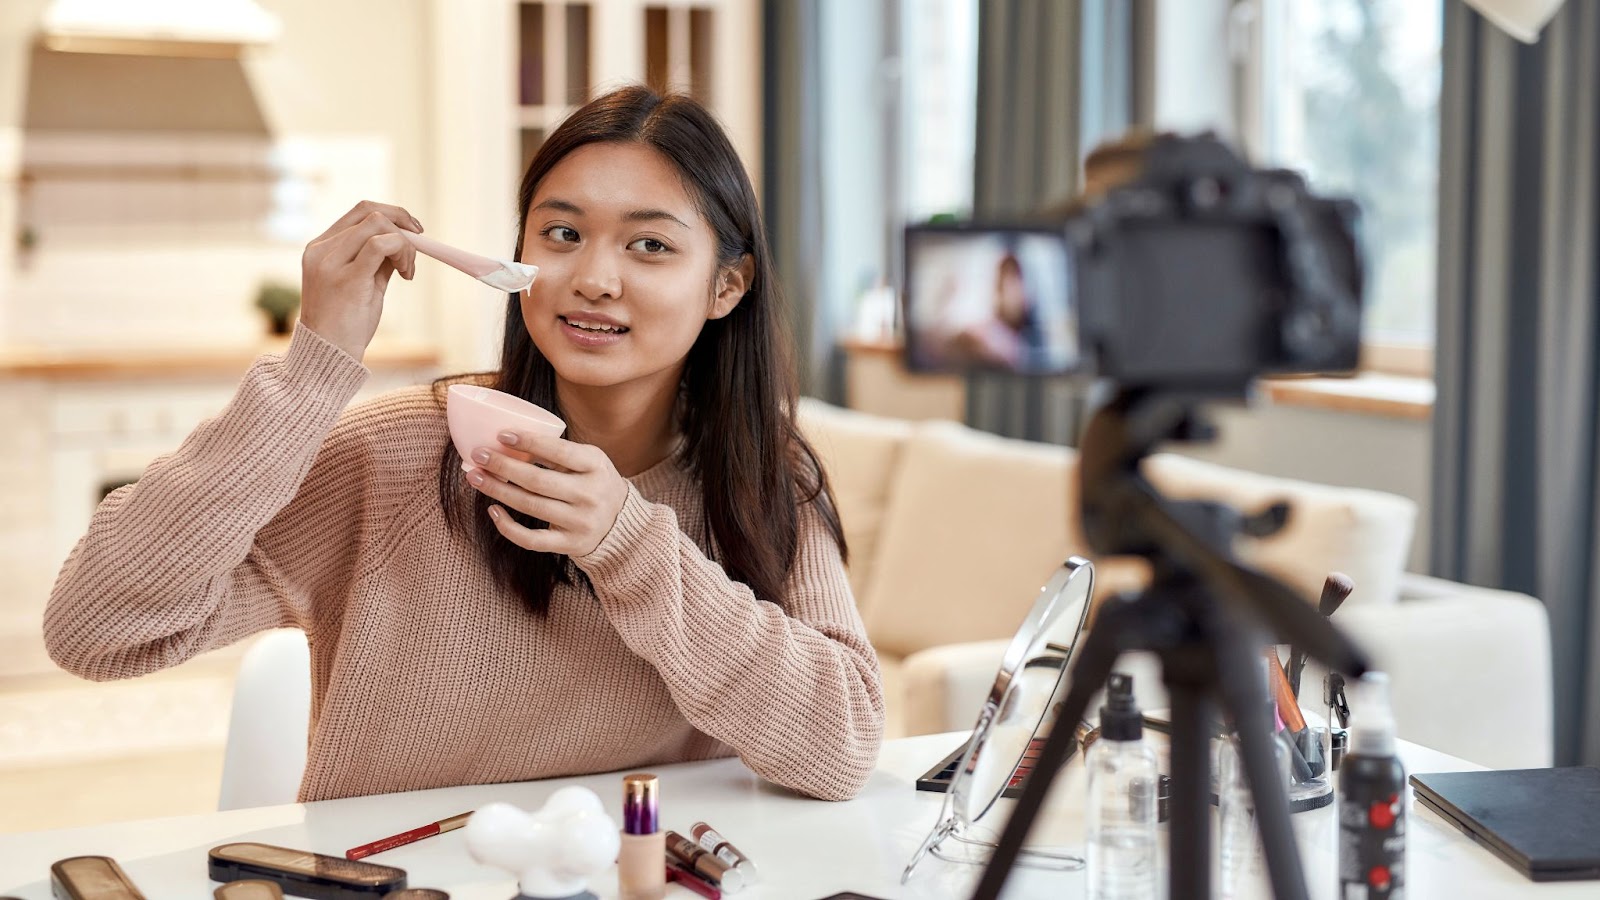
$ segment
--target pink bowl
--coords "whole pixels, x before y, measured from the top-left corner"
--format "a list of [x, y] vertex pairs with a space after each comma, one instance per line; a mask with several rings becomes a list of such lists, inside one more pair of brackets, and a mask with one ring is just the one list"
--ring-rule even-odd
[[565, 423], [552, 413], [532, 403], [510, 394], [481, 386], [458, 384], [449, 387], [447, 395], [447, 426], [453, 442], [463, 461], [462, 468], [469, 471], [474, 468], [470, 462], [472, 452], [479, 447], [497, 448], [501, 446], [497, 435], [506, 429], [559, 436], [565, 431]]

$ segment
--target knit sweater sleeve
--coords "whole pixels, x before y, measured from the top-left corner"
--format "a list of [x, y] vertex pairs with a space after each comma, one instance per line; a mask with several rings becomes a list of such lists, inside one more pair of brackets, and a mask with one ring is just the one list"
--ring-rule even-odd
[[647, 502], [633, 486], [611, 532], [591, 554], [575, 560], [594, 585], [600, 603], [629, 648], [656, 667], [681, 711], [694, 727], [730, 746], [754, 772], [778, 784], [820, 799], [847, 800], [863, 787], [875, 764], [882, 740], [885, 710], [879, 664], [856, 607], [837, 546], [811, 502], [800, 507], [797, 554], [781, 606], [756, 600], [749, 586], [734, 581], [682, 531], [672, 506]]
[[167, 667], [270, 627], [315, 627], [312, 597], [337, 591], [352, 576], [365, 491], [362, 453], [357, 435], [329, 436], [342, 411], [366, 379], [366, 367], [301, 325], [284, 355], [264, 355], [251, 367], [227, 407], [188, 436], [176, 451], [153, 462], [136, 482], [106, 497], [59, 574], [44, 616], [44, 635], [50, 655], [62, 668], [93, 681], [127, 678]]

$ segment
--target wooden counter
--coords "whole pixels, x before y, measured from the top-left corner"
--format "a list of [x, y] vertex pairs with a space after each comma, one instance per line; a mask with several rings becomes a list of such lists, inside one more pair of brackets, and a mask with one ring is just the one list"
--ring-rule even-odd
[[[69, 349], [18, 347], [0, 348], [0, 378], [43, 378], [57, 380], [86, 380], [116, 378], [178, 378], [240, 375], [263, 353], [282, 353], [288, 346], [288, 338], [249, 346], [214, 347], [194, 346], [155, 348], [81, 348]], [[441, 364], [437, 346], [415, 342], [378, 340], [369, 347], [364, 359], [366, 365], [372, 370], [431, 368]]]

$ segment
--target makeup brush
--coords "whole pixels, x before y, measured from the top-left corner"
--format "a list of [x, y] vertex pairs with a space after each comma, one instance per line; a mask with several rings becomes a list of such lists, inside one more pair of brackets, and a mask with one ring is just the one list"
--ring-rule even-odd
[[427, 237], [402, 229], [401, 233], [417, 251], [453, 267], [499, 290], [507, 292], [521, 292], [531, 286], [539, 267], [519, 262], [490, 258], [456, 248]]
[[[1343, 573], [1334, 572], [1327, 575], [1318, 604], [1318, 611], [1324, 618], [1328, 618], [1337, 610], [1353, 591], [1354, 587], [1353, 580]], [[1287, 675], [1288, 683], [1294, 697], [1298, 698], [1303, 670], [1307, 661], [1307, 653], [1303, 650], [1291, 646]]]
[[[1299, 749], [1298, 742], [1306, 731], [1307, 724], [1299, 709], [1274, 647], [1269, 646], [1263, 650], [1268, 664], [1268, 687], [1276, 708], [1275, 717], [1276, 732], [1288, 732], [1285, 742], [1297, 782], [1303, 783], [1313, 777], [1309, 764]], [[1276, 733], [1274, 737], [1285, 737]]]

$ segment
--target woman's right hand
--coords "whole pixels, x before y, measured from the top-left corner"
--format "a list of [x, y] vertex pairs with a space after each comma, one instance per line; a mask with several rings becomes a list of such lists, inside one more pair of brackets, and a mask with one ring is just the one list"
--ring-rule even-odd
[[400, 207], [363, 200], [307, 246], [302, 258], [301, 323], [360, 361], [380, 321], [384, 295], [391, 276], [397, 272], [408, 281], [414, 276], [415, 251], [400, 231], [423, 232], [417, 219]]

